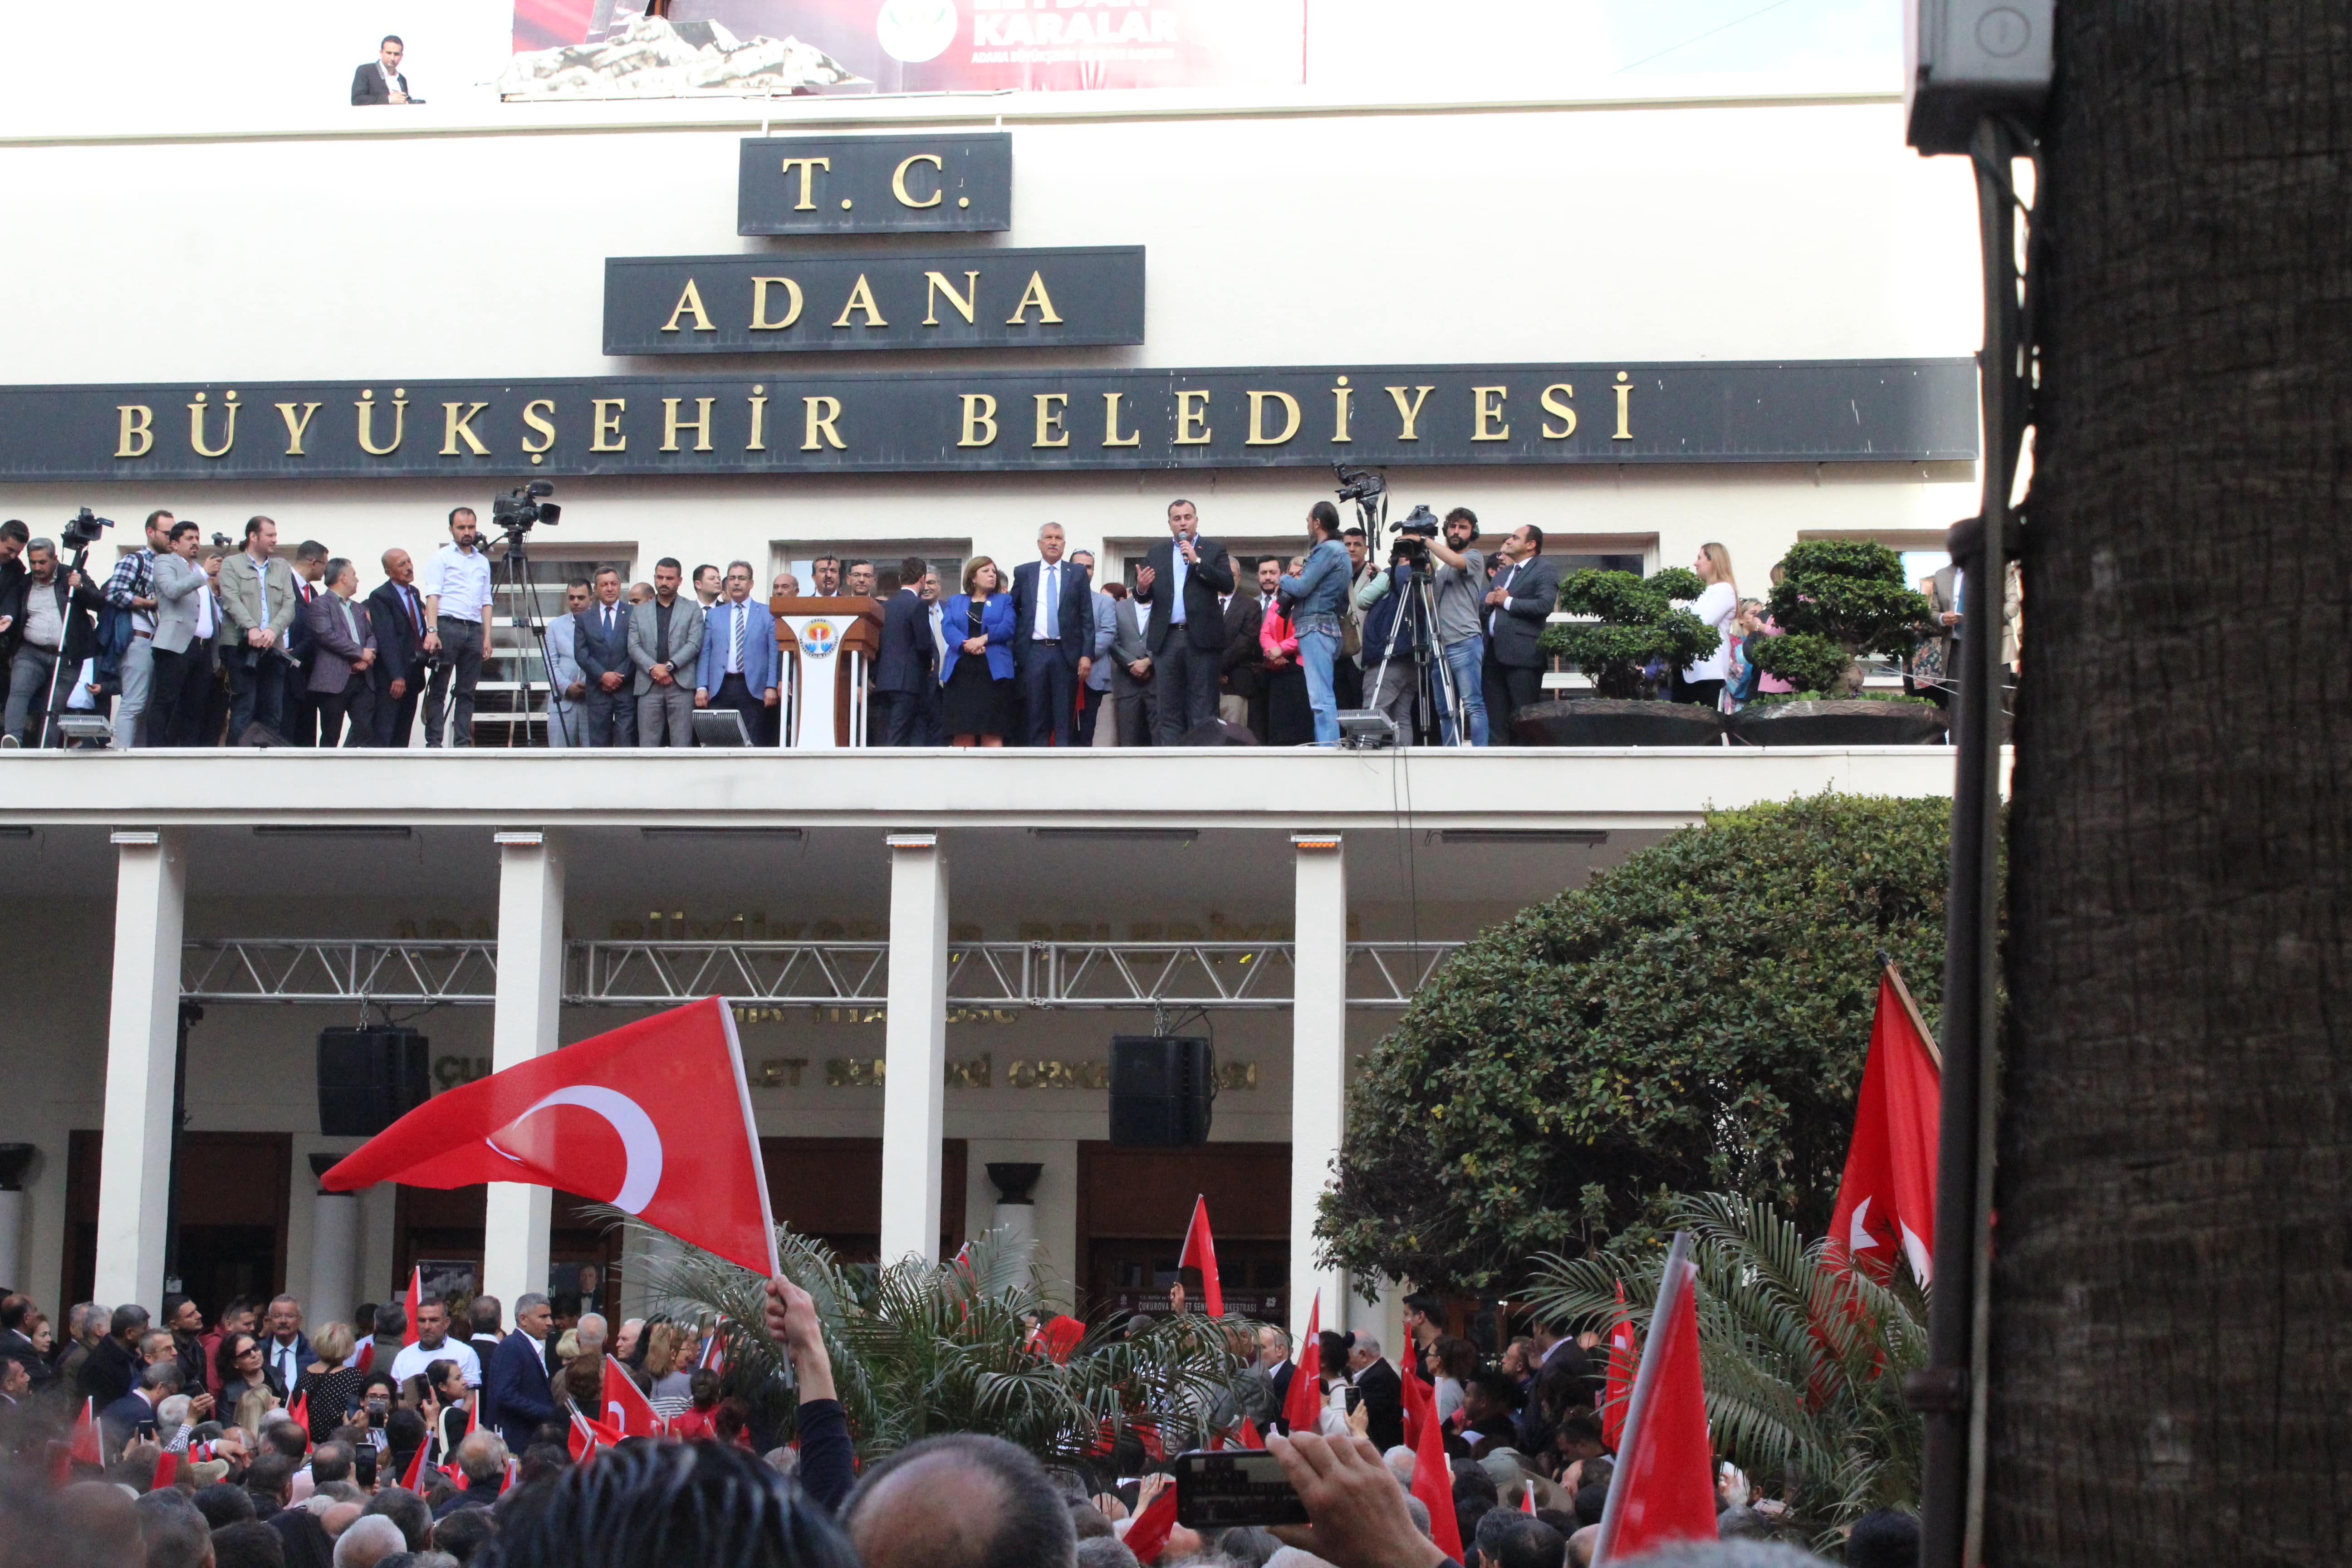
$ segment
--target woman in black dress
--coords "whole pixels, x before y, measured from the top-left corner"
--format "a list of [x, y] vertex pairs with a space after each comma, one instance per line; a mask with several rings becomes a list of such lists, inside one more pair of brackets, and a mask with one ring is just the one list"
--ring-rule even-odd
[[1011, 594], [1001, 591], [1002, 580], [991, 558], [977, 555], [964, 567], [964, 590], [941, 606], [941, 626], [949, 641], [940, 673], [944, 689], [942, 728], [957, 747], [1001, 747], [1012, 726], [1014, 614]]
[[317, 1360], [300, 1373], [294, 1394], [294, 1403], [304, 1403], [308, 1429], [314, 1443], [326, 1441], [347, 1419], [356, 1404], [366, 1373], [347, 1363], [356, 1343], [351, 1326], [341, 1322], [330, 1322], [320, 1329], [311, 1342]]

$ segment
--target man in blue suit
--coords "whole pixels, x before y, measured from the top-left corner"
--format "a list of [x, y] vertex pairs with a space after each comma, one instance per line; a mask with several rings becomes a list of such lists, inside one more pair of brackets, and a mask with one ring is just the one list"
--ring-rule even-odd
[[779, 655], [774, 617], [764, 605], [751, 601], [752, 568], [740, 559], [727, 567], [721, 597], [707, 610], [695, 700], [696, 708], [732, 708], [741, 715], [746, 736], [756, 745], [765, 737], [768, 715], [779, 706]]
[[875, 699], [883, 708], [882, 745], [900, 747], [920, 744], [919, 734], [925, 692], [937, 686], [937, 654], [930, 630], [928, 605], [919, 591], [928, 569], [921, 557], [909, 556], [899, 563], [899, 589], [886, 605], [875, 677]]
[[595, 748], [634, 747], [635, 736], [635, 705], [631, 687], [635, 674], [628, 653], [629, 609], [620, 603], [622, 587], [619, 571], [607, 565], [594, 574], [593, 603], [574, 616], [573, 654], [587, 684], [580, 708], [583, 721], [580, 744]]
[[1074, 745], [1076, 692], [1089, 674], [1094, 637], [1091, 582], [1084, 570], [1063, 560], [1066, 539], [1060, 524], [1048, 522], [1037, 536], [1040, 560], [1021, 564], [1013, 573], [1013, 595], [1016, 621], [1014, 641], [1017, 683], [1025, 716], [1026, 745]]
[[484, 1373], [484, 1392], [488, 1404], [497, 1414], [497, 1426], [509, 1451], [520, 1454], [528, 1448], [540, 1426], [554, 1418], [556, 1413], [547, 1368], [545, 1337], [552, 1321], [548, 1296], [532, 1292], [518, 1298], [515, 1312], [516, 1331], [501, 1341]]

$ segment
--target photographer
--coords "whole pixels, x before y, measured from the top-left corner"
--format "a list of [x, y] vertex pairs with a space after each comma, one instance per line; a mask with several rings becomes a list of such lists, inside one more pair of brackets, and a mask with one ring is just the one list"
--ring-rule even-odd
[[19, 587], [16, 604], [22, 617], [15, 626], [18, 637], [13, 658], [5, 711], [5, 744], [27, 744], [27, 729], [37, 715], [44, 727], [31, 731], [32, 743], [42, 743], [50, 708], [52, 689], [61, 654], [71, 672], [91, 650], [91, 616], [104, 600], [78, 571], [61, 567], [55, 544], [46, 538], [30, 539], [24, 552], [27, 578]]
[[[1434, 574], [1435, 640], [1449, 670], [1463, 710], [1469, 745], [1489, 745], [1488, 718], [1482, 694], [1483, 638], [1479, 627], [1480, 601], [1486, 588], [1486, 560], [1471, 546], [1478, 532], [1477, 518], [1468, 508], [1457, 507], [1446, 513], [1441, 536], [1429, 542], [1429, 552], [1438, 563]], [[1443, 744], [1455, 744], [1453, 714], [1440, 713]]]
[[1416, 644], [1407, 615], [1417, 555], [1426, 563], [1426, 553], [1411, 539], [1400, 539], [1392, 549], [1390, 566], [1373, 573], [1355, 592], [1355, 603], [1363, 615], [1362, 644], [1365, 673], [1378, 679], [1378, 690], [1367, 693], [1369, 706], [1395, 723], [1401, 739], [1408, 741], [1414, 735], [1421, 668]]
[[1300, 574], [1281, 578], [1277, 588], [1283, 603], [1290, 608], [1297, 637], [1299, 661], [1306, 672], [1316, 745], [1337, 747], [1339, 734], [1332, 672], [1340, 637], [1340, 616], [1352, 568], [1341, 540], [1338, 510], [1329, 501], [1318, 501], [1309, 510], [1311, 549]]

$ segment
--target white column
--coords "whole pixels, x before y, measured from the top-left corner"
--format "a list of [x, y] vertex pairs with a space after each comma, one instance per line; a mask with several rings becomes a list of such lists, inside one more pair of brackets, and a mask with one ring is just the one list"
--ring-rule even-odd
[[935, 833], [890, 835], [892, 871], [887, 992], [880, 1257], [886, 1264], [913, 1254], [936, 1263], [940, 1247], [941, 1158], [943, 1123], [946, 993], [949, 960], [949, 883], [946, 853]]
[[[564, 877], [561, 855], [552, 836], [535, 832], [505, 832], [494, 836], [500, 851], [499, 943], [492, 1047], [494, 1070], [506, 1070], [556, 1048], [563, 971]], [[520, 1295], [547, 1290], [551, 1194], [544, 1187], [494, 1182], [488, 1187], [486, 1214], [484, 1289], [500, 1300], [509, 1323]]]
[[[362, 1210], [362, 1193], [315, 1191], [312, 1202], [309, 1294], [303, 1299], [307, 1320], [313, 1323], [348, 1320], [357, 1299]], [[336, 1154], [312, 1155], [310, 1163], [320, 1176], [341, 1157]]]
[[1292, 1089], [1292, 1119], [1289, 1315], [1296, 1331], [1303, 1331], [1319, 1289], [1322, 1327], [1343, 1331], [1349, 1320], [1346, 1271], [1316, 1268], [1314, 1231], [1319, 1199], [1329, 1182], [1340, 1146], [1344, 1118], [1348, 905], [1344, 848], [1339, 834], [1294, 834], [1296, 869]]
[[175, 832], [136, 830], [111, 835], [118, 850], [118, 888], [100, 1163], [95, 1298], [111, 1304], [159, 1304], [163, 1282], [185, 889], [184, 854]]

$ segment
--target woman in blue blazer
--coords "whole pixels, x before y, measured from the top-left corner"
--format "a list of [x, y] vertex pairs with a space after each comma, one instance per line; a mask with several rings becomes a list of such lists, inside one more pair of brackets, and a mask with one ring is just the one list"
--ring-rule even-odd
[[943, 729], [956, 747], [1001, 746], [1012, 725], [1014, 660], [1012, 647], [1016, 620], [1013, 600], [991, 558], [978, 555], [965, 565], [962, 592], [941, 605], [941, 626], [947, 644], [940, 669], [943, 696]]

